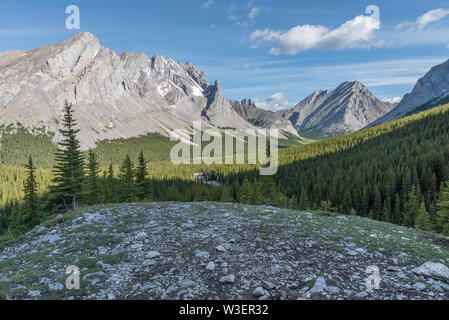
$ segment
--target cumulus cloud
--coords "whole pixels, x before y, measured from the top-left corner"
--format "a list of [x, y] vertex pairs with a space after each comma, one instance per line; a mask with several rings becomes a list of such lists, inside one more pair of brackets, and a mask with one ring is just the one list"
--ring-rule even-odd
[[253, 99], [253, 101], [257, 107], [261, 108], [266, 110], [277, 111], [289, 108], [291, 104], [290, 103], [287, 97], [281, 92], [277, 92], [269, 97], [268, 99], [264, 100], [262, 100], [258, 98]]
[[408, 28], [411, 30], [421, 30], [425, 28], [428, 24], [444, 19], [445, 17], [449, 15], [449, 9], [439, 8], [438, 9], [434, 9], [427, 12], [417, 18], [416, 21], [411, 22], [407, 21], [402, 23], [397, 26], [397, 29]]
[[398, 96], [394, 97], [388, 98], [383, 99], [384, 102], [395, 103], [399, 103], [402, 99], [402, 97]]
[[371, 16], [360, 15], [346, 22], [333, 30], [321, 25], [299, 25], [285, 32], [267, 29], [263, 30], [256, 30], [250, 35], [249, 39], [257, 43], [252, 47], [257, 47], [263, 42], [277, 42], [276, 46], [271, 49], [270, 53], [274, 55], [286, 54], [293, 55], [313, 48], [326, 49], [338, 49], [358, 47], [368, 47], [374, 45], [374, 31], [380, 29], [380, 22]]

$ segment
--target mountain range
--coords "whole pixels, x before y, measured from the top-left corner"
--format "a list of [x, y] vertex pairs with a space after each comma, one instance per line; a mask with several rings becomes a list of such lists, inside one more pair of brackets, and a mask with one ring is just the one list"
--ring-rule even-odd
[[82, 32], [63, 42], [27, 51], [11, 51], [0, 53], [0, 124], [12, 124], [19, 123], [28, 128], [42, 127], [56, 134], [65, 100], [73, 104], [80, 131], [79, 137], [84, 148], [93, 147], [97, 141], [118, 138], [127, 138], [151, 132], [157, 132], [168, 136], [173, 129], [191, 129], [193, 121], [201, 121], [205, 127], [226, 128], [250, 128], [274, 126], [282, 130], [282, 134], [297, 136], [329, 136], [356, 131], [373, 124], [392, 120], [433, 99], [447, 95], [449, 86], [448, 62], [434, 68], [418, 82], [412, 92], [397, 105], [377, 99], [363, 84], [357, 81], [344, 82], [332, 91], [318, 90], [289, 109], [275, 112], [261, 109], [250, 99], [239, 101], [224, 98], [219, 80], [209, 84], [204, 73], [191, 63], [181, 63], [156, 54], [152, 57], [126, 51], [120, 54], [102, 46], [95, 36], [87, 32]]
[[394, 108], [394, 104], [378, 100], [363, 84], [357, 81], [343, 83], [333, 90], [329, 91], [323, 89], [316, 91], [312, 94], [292, 107], [291, 109], [274, 112], [262, 110], [253, 104], [246, 104], [242, 101], [244, 108], [237, 104], [233, 104], [235, 110], [244, 118], [256, 125], [277, 125], [281, 123], [285, 126], [290, 125], [294, 130], [300, 134], [314, 133], [314, 135], [327, 136], [331, 136], [344, 133], [357, 131], [371, 123]]

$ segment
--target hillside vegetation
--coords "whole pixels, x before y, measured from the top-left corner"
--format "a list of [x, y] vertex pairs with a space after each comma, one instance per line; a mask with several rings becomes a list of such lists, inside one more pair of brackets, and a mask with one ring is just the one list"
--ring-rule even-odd
[[[255, 204], [269, 204], [281, 207], [319, 209], [363, 216], [413, 227], [449, 233], [447, 217], [438, 216], [438, 203], [443, 183], [449, 179], [449, 104], [358, 132], [304, 145], [279, 150], [280, 166], [277, 174], [272, 177], [260, 178], [257, 165], [174, 165], [166, 161], [150, 161], [146, 167], [148, 172], [144, 193], [139, 196], [133, 194], [131, 198], [136, 200], [227, 201]], [[116, 165], [119, 160], [119, 149], [134, 156], [130, 159], [136, 163], [136, 155], [145, 144], [143, 139], [154, 142], [160, 155], [169, 149], [161, 146], [165, 138], [154, 135], [128, 140], [99, 143], [98, 158]], [[118, 174], [118, 166], [114, 165], [111, 171], [100, 172], [97, 202], [121, 202], [129, 191]], [[14, 208], [9, 203], [11, 199], [20, 199], [23, 174], [19, 174], [21, 169], [2, 167], [2, 171], [6, 172], [8, 183], [1, 186], [2, 190], [14, 190], [1, 196], [4, 204], [9, 204], [3, 211], [3, 221], [7, 221]], [[195, 183], [192, 176], [196, 172], [207, 172], [207, 179], [220, 181], [221, 185], [213, 187], [203, 183]], [[40, 179], [42, 186], [48, 186], [51, 176], [50, 170], [43, 170]], [[144, 157], [152, 159], [163, 159], [147, 153]]]

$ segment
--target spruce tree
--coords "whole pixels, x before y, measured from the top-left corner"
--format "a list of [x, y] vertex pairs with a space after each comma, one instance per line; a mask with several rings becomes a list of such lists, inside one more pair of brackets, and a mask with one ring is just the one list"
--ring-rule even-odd
[[441, 232], [446, 235], [449, 236], [449, 182], [446, 182], [441, 185], [438, 202], [437, 203], [437, 217], [438, 231]]
[[346, 190], [346, 191], [343, 198], [341, 208], [342, 213], [347, 214], [349, 214], [351, 210], [352, 206], [352, 204], [351, 195], [349, 190]]
[[24, 223], [23, 214], [23, 209], [21, 205], [17, 202], [13, 202], [9, 219], [9, 226], [8, 231], [11, 235], [16, 236], [24, 233], [28, 231], [28, 229]]
[[31, 156], [30, 155], [28, 163], [25, 167], [27, 172], [27, 177], [24, 184], [24, 217], [23, 222], [28, 229], [30, 229], [38, 224], [38, 206], [37, 185], [35, 175], [35, 170]]
[[[262, 203], [268, 205], [273, 204], [276, 200], [276, 191], [275, 187], [274, 178], [272, 175], [265, 175], [261, 177], [259, 189], [260, 193], [257, 197], [260, 197]], [[266, 158], [269, 164], [270, 156], [271, 158], [270, 148], [268, 144], [267, 143], [265, 154], [266, 152]]]
[[125, 159], [120, 166], [119, 170], [120, 192], [120, 202], [133, 202], [135, 199], [135, 191], [134, 170], [134, 166], [132, 161], [128, 155], [126, 155]]
[[115, 191], [116, 190], [115, 185], [114, 173], [112, 165], [109, 165], [109, 167], [106, 173], [104, 185], [103, 196], [103, 201], [106, 203], [110, 203], [115, 201], [116, 200], [116, 196]]
[[400, 198], [397, 192], [395, 198], [395, 203], [394, 205], [392, 222], [396, 224], [399, 224], [401, 220], [401, 207]]
[[15, 202], [12, 206], [11, 210], [9, 230], [12, 235], [18, 235], [28, 231], [38, 224], [38, 206], [37, 185], [35, 175], [35, 170], [31, 156], [30, 156], [26, 165], [25, 165], [27, 177], [24, 183], [23, 189], [24, 193], [24, 200], [22, 206]]
[[99, 165], [96, 154], [90, 150], [88, 154], [87, 174], [88, 190], [88, 204], [94, 204], [99, 203]]
[[310, 204], [306, 189], [304, 188], [301, 189], [301, 190], [299, 202], [299, 209], [302, 210], [306, 210], [310, 208]]
[[432, 223], [430, 216], [425, 207], [424, 201], [422, 201], [420, 207], [420, 208], [416, 217], [415, 224], [415, 228], [426, 231], [432, 231], [433, 228]]
[[262, 200], [260, 192], [260, 183], [257, 181], [259, 180], [255, 180], [252, 185], [250, 189], [249, 202], [249, 204], [255, 205], [259, 205], [262, 204]]
[[147, 169], [147, 163], [144, 157], [143, 152], [142, 150], [138, 156], [138, 160], [136, 168], [135, 177], [136, 192], [136, 196], [139, 200], [143, 200], [147, 196], [148, 190], [148, 186], [146, 178], [148, 174]]
[[251, 185], [247, 178], [245, 177], [243, 181], [242, 187], [240, 191], [240, 202], [245, 204], [249, 203], [250, 199], [251, 189]]
[[289, 208], [292, 209], [296, 209], [298, 205], [298, 201], [296, 195], [297, 194], [293, 194], [289, 200], [288, 205]]
[[418, 197], [416, 193], [416, 189], [414, 185], [413, 185], [410, 192], [409, 192], [407, 201], [405, 205], [404, 204], [404, 209], [402, 221], [402, 224], [408, 227], [412, 227], [414, 226], [416, 217], [418, 213], [420, 207]]
[[80, 129], [75, 129], [76, 122], [73, 116], [73, 109], [71, 104], [65, 102], [64, 113], [62, 123], [62, 127], [59, 131], [61, 135], [61, 139], [58, 144], [59, 146], [55, 156], [55, 160], [56, 164], [53, 170], [55, 176], [52, 180], [51, 193], [53, 205], [63, 206], [65, 210], [77, 209], [79, 205], [79, 200], [83, 193], [84, 175], [84, 160], [83, 155], [80, 149], [80, 143], [76, 136]]

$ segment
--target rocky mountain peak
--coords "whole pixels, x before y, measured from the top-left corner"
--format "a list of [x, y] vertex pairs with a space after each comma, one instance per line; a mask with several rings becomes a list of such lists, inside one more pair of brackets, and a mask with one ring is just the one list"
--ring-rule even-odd
[[[251, 126], [236, 114], [228, 101], [222, 95], [222, 90], [218, 80], [211, 86], [201, 71], [191, 63], [184, 63], [165, 58], [157, 53], [151, 58], [142, 53], [124, 52], [120, 54], [101, 46], [99, 41], [92, 33], [82, 32], [63, 42], [24, 52], [16, 51], [0, 54], [0, 124], [19, 123], [29, 128], [44, 127], [50, 131], [57, 132], [59, 116], [65, 101], [73, 103], [76, 117], [81, 130], [80, 139], [84, 148], [91, 147], [99, 140], [135, 136], [149, 132], [157, 132], [166, 135], [173, 129], [190, 127], [193, 121], [207, 121], [211, 126], [244, 127]], [[213, 94], [206, 97], [208, 92]]]
[[421, 78], [416, 83], [411, 93], [405, 95], [397, 106], [396, 106], [388, 113], [373, 123], [373, 125], [390, 121], [401, 117], [416, 108], [431, 102], [438, 104], [437, 101], [446, 97], [449, 93], [449, 60], [448, 60], [441, 64], [433, 67]]

